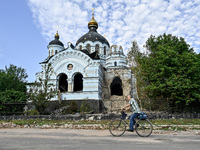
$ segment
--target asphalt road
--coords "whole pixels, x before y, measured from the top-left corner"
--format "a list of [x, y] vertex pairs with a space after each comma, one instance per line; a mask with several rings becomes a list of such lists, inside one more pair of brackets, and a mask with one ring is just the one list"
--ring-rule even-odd
[[0, 129], [0, 150], [128, 150], [132, 149], [137, 150], [170, 150], [174, 149], [179, 150], [200, 150], [200, 135], [184, 135], [176, 134], [178, 135], [168, 134], [153, 134], [149, 137], [145, 138], [140, 137], [135, 133], [126, 132], [122, 137], [114, 137], [110, 134], [108, 130], [83, 130], [61, 129], [20, 129], [14, 128], [16, 129]]

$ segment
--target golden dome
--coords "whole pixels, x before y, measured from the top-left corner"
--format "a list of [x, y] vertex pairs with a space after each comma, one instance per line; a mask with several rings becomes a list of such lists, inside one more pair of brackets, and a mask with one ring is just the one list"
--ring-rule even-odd
[[89, 22], [88, 24], [88, 28], [93, 27], [94, 27], [98, 28], [98, 24], [94, 18], [94, 11], [92, 14], [92, 18]]

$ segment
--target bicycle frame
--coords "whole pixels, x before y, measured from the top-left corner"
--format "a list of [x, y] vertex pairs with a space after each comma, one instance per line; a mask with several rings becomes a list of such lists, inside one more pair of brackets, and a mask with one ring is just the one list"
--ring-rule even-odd
[[125, 119], [123, 121], [121, 118], [120, 125], [122, 120], [128, 127], [130, 127], [128, 123], [127, 123]]
[[[123, 135], [126, 130], [126, 126], [128, 126], [130, 128], [129, 124], [126, 120], [127, 116], [128, 115], [123, 112], [122, 111], [122, 115], [120, 119], [116, 119], [112, 121], [111, 122], [109, 126], [109, 130], [110, 132], [113, 136], [118, 136], [119, 138], [119, 136]], [[153, 127], [151, 123], [148, 119], [141, 119], [138, 114], [138, 117], [134, 118], [136, 119], [135, 128], [135, 130], [138, 135], [142, 137], [146, 137], [150, 135], [151, 135]]]

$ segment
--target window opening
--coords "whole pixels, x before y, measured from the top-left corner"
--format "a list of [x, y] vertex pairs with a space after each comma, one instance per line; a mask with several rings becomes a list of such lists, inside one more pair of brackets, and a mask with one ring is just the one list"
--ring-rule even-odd
[[119, 77], [115, 77], [112, 82], [110, 86], [111, 91], [111, 95], [115, 95], [122, 96], [123, 95], [122, 82], [120, 78]]
[[90, 44], [87, 44], [86, 48], [90, 54], [91, 51], [91, 47]]
[[104, 46], [104, 55], [106, 55], [106, 46]]
[[99, 52], [99, 45], [97, 45], [99, 44], [95, 45], [95, 50], [98, 54]]

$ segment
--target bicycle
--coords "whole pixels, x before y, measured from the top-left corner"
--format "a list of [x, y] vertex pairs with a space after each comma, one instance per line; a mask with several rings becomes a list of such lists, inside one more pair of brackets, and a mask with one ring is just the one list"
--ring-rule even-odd
[[[153, 126], [151, 122], [147, 119], [147, 115], [143, 112], [139, 114], [136, 118], [137, 120], [135, 124], [135, 130], [138, 135], [142, 137], [147, 137], [151, 135], [153, 128]], [[130, 125], [126, 122], [125, 118], [126, 120], [127, 115], [126, 113], [122, 111], [122, 115], [120, 119], [116, 119], [112, 121], [111, 122], [109, 126], [109, 130], [112, 135], [117, 137], [121, 136], [125, 133], [126, 129], [127, 128], [125, 127]]]

